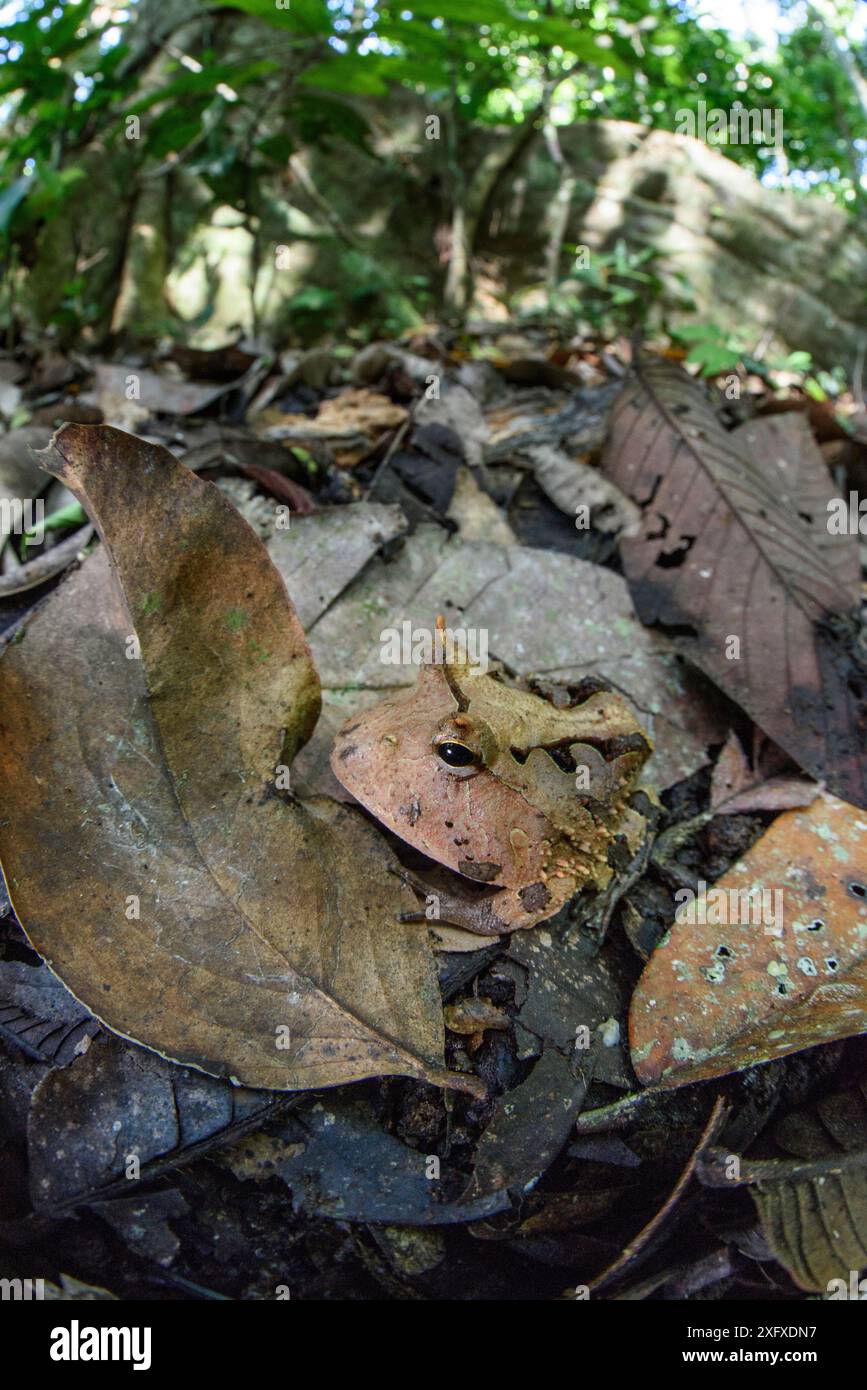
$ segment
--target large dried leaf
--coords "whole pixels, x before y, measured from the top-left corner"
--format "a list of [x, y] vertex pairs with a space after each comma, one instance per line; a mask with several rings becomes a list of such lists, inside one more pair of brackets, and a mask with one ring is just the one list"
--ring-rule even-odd
[[828, 621], [841, 622], [854, 604], [852, 594], [839, 577], [837, 561], [813, 543], [811, 527], [787, 504], [776, 473], [749, 457], [723, 429], [695, 382], [672, 362], [641, 355], [633, 378], [616, 401], [603, 465], [609, 477], [645, 509], [641, 535], [622, 539], [623, 564], [642, 620], [688, 631], [681, 648], [799, 764], [847, 800], [867, 806], [867, 730], [863, 700], [864, 673], [856, 668]]
[[[255, 535], [214, 487], [177, 463], [168, 452], [109, 428], [68, 426], [58, 434], [52, 466], [91, 509], [106, 544], [44, 607], [0, 663], [7, 817], [0, 832], [0, 851], [13, 902], [32, 942], [72, 992], [111, 1028], [171, 1058], [255, 1086], [291, 1089], [337, 1084], [370, 1075], [405, 1074], [472, 1089], [474, 1079], [453, 1077], [442, 1069], [443, 1023], [434, 965], [425, 933], [395, 919], [415, 901], [389, 872], [391, 859], [382, 839], [357, 812], [322, 799], [302, 804], [275, 788], [275, 769], [288, 763], [315, 723], [319, 686], [306, 643], [279, 576]], [[141, 660], [126, 659], [133, 630], [140, 644]], [[139, 919], [126, 916], [130, 897], [138, 898]]]
[[867, 822], [850, 805], [822, 794], [807, 809], [781, 814], [757, 844], [695, 904], [695, 921], [679, 920], [651, 957], [632, 999], [630, 1037], [634, 1069], [643, 1083], [675, 1086], [724, 1074], [821, 1043], [835, 1041], [867, 1031]]
[[808, 529], [813, 546], [822, 553], [824, 560], [854, 604], [860, 599], [861, 579], [857, 536], [832, 532], [828, 526], [829, 515], [828, 502], [839, 495], [822, 454], [811, 430], [808, 416], [802, 412], [792, 411], [781, 414], [757, 417], [742, 424], [732, 431], [731, 438], [761, 470], [782, 506], [791, 514], [797, 513]]
[[204, 408], [229, 390], [231, 385], [186, 381], [134, 365], [99, 363], [95, 370], [95, 395], [106, 419], [128, 426], [134, 425], [154, 413], [163, 413], [171, 415], [191, 415]]
[[862, 1154], [857, 1164], [849, 1167], [833, 1163], [812, 1165], [813, 1173], [805, 1173], [796, 1180], [763, 1180], [751, 1189], [768, 1243], [779, 1261], [786, 1266], [799, 1286], [806, 1290], [828, 1292], [832, 1280], [841, 1280], [848, 1290], [851, 1272], [867, 1268], [867, 1154]]
[[[440, 528], [422, 524], [408, 540], [398, 557], [387, 562], [376, 555], [309, 631], [310, 640], [324, 688], [324, 721], [300, 760], [305, 773], [316, 784], [332, 791], [332, 781], [322, 779], [335, 727], [382, 696], [383, 689], [405, 687], [416, 681], [416, 667], [381, 663], [381, 631], [409, 622], [412, 628], [432, 629], [436, 613], [444, 613], [448, 624], [487, 633], [490, 658], [502, 660], [519, 676], [537, 675], [567, 684], [592, 675], [603, 677], [628, 698], [654, 741], [654, 753], [646, 769], [647, 778], [661, 788], [683, 778], [707, 760], [706, 746], [724, 738], [724, 728], [704, 681], [673, 650], [668, 640], [644, 629], [637, 621], [623, 578], [601, 567], [565, 555], [522, 547], [446, 539]], [[292, 527], [302, 540], [310, 519], [302, 518]]]

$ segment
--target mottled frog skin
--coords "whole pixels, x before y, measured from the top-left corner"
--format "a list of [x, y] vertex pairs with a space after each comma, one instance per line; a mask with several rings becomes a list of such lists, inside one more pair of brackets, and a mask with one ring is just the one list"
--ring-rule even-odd
[[429, 881], [406, 875], [419, 895], [435, 894], [437, 921], [488, 936], [530, 927], [550, 917], [581, 888], [604, 890], [613, 879], [609, 851], [630, 812], [627, 804], [652, 746], [623, 698], [597, 683], [572, 706], [558, 709], [544, 696], [510, 685], [499, 673], [442, 664], [422, 667], [415, 687], [350, 720], [337, 735], [331, 765], [341, 784], [385, 826], [459, 878], [435, 874]]

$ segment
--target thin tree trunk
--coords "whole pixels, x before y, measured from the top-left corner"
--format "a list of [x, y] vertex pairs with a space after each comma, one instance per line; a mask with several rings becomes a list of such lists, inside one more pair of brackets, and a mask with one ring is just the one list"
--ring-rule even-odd
[[556, 127], [548, 120], [545, 126], [545, 139], [549, 154], [558, 171], [558, 190], [550, 206], [545, 254], [545, 285], [549, 292], [553, 290], [560, 278], [560, 261], [573, 197], [577, 179], [564, 158]]
[[451, 254], [444, 292], [446, 310], [452, 318], [462, 319], [471, 300], [473, 289], [473, 258], [488, 209], [500, 183], [532, 139], [537, 123], [544, 110], [544, 104], [540, 103], [522, 121], [509, 141], [491, 151], [478, 167], [468, 186], [461, 172], [465, 162], [458, 163], [456, 154], [449, 153], [452, 193]]

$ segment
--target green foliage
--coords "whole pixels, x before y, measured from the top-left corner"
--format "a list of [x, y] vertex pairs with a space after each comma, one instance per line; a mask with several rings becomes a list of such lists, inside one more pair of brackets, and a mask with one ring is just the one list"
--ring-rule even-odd
[[691, 345], [686, 357], [686, 363], [700, 366], [702, 375], [710, 377], [736, 368], [741, 363], [744, 347], [715, 323], [699, 323], [690, 325], [684, 325], [674, 330], [672, 336], [676, 339]]
[[691, 344], [685, 360], [689, 364], [699, 366], [702, 376], [712, 377], [731, 372], [739, 367], [764, 379], [772, 385], [788, 384], [793, 377], [799, 379], [804, 392], [816, 400], [825, 402], [846, 387], [845, 373], [841, 367], [833, 373], [822, 371], [811, 372], [813, 365], [812, 354], [803, 350], [795, 350], [783, 356], [757, 358], [748, 351], [742, 339], [736, 334], [728, 333], [717, 324], [700, 322], [680, 326], [672, 330], [671, 336], [676, 342]]
[[568, 320], [575, 327], [586, 327], [603, 334], [626, 331], [644, 319], [663, 288], [661, 280], [649, 268], [656, 254], [652, 248], [630, 249], [622, 238], [608, 252], [588, 251], [587, 247], [567, 245], [564, 249], [577, 259], [567, 279], [559, 283], [550, 296], [550, 309], [555, 315]]
[[[162, 19], [161, 0], [145, 0], [114, 10], [93, 0], [22, 0], [0, 38], [0, 249], [8, 274], [30, 264], [43, 229], [79, 197], [87, 154], [122, 155], [130, 190], [183, 169], [196, 176], [207, 197], [240, 213], [255, 231], [277, 188], [286, 200], [286, 162], [297, 149], [374, 152], [365, 104], [387, 128], [402, 88], [424, 97], [424, 108], [443, 119], [440, 177], [446, 198], [457, 199], [472, 171], [473, 134], [491, 122], [521, 124], [546, 105], [555, 123], [615, 117], [674, 130], [683, 111], [715, 107], [782, 108], [786, 122], [783, 151], [750, 144], [727, 146], [728, 157], [785, 186], [818, 188], [858, 215], [863, 210], [863, 115], [855, 87], [834, 44], [849, 35], [851, 63], [867, 76], [867, 53], [851, 38], [856, 0], [821, 0], [824, 29], [809, 10], [778, 0], [790, 20], [775, 52], [726, 30], [725, 6], [713, 25], [685, 0], [501, 0], [208, 0], [194, 1], [171, 23]], [[640, 253], [614, 249], [554, 292], [554, 309], [597, 325], [630, 326], [658, 297], [659, 281]], [[388, 323], [401, 323], [432, 300], [430, 284], [390, 280], [376, 267], [360, 272], [346, 253], [346, 294], [314, 305], [306, 291], [289, 307], [292, 321], [308, 327], [315, 316], [339, 318], [343, 305], [383, 306]], [[100, 269], [88, 266], [68, 284], [58, 320], [69, 325], [92, 318]], [[706, 373], [726, 369], [739, 348], [707, 324], [707, 332], [690, 340], [690, 356]], [[141, 139], [128, 138], [129, 117], [140, 120]], [[241, 27], [246, 38], [233, 62], [235, 31]]]
[[[45, 517], [41, 526], [42, 532], [60, 531], [78, 528], [87, 522], [87, 514], [79, 502], [74, 501]], [[37, 531], [32, 530], [23, 532], [21, 540], [21, 546], [22, 558], [26, 558], [27, 547], [36, 540]]]
[[349, 323], [351, 336], [364, 341], [380, 333], [389, 336], [397, 336], [421, 322], [419, 306], [430, 300], [427, 278], [418, 276], [399, 277], [361, 251], [350, 250], [341, 256], [341, 292], [319, 285], [307, 285], [289, 300], [287, 308], [288, 324], [301, 341], [314, 340], [330, 329]]

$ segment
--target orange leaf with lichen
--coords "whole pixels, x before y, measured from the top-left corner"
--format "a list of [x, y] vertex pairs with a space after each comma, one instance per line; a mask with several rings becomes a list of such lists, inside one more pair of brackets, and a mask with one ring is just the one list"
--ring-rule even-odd
[[681, 901], [676, 922], [649, 961], [633, 997], [630, 1016], [630, 1043], [635, 1071], [645, 1085], [677, 1086], [722, 1075], [812, 1046], [867, 1032], [867, 814], [825, 793], [809, 807], [780, 815], [753, 848], [693, 904]]

